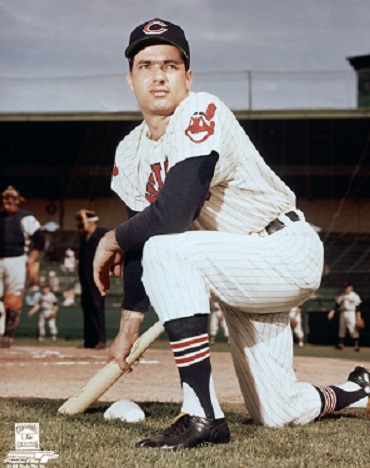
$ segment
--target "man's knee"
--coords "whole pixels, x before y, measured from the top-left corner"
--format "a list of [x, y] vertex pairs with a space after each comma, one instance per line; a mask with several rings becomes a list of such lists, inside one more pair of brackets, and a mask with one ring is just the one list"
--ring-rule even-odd
[[6, 310], [11, 309], [11, 310], [20, 311], [22, 306], [22, 300], [21, 296], [13, 293], [10, 293], [5, 295], [4, 302], [5, 308]]

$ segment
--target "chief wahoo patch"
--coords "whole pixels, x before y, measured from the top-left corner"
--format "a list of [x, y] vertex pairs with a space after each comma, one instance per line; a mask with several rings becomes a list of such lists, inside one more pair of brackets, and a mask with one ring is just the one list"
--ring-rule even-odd
[[216, 106], [214, 103], [210, 103], [207, 107], [206, 112], [196, 112], [191, 116], [189, 124], [185, 131], [185, 135], [194, 143], [201, 143], [214, 134], [215, 123], [213, 120], [216, 110]]

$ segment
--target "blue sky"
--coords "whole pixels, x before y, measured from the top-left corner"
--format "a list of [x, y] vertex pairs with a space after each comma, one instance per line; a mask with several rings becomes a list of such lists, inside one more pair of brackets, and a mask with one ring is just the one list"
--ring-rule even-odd
[[[137, 25], [156, 16], [178, 23], [184, 28], [191, 46], [192, 66], [196, 78], [205, 90], [209, 81], [224, 81], [212, 86], [233, 103], [238, 98], [231, 93], [238, 94], [245, 84], [233, 82], [235, 74], [251, 71], [262, 76], [290, 73], [293, 80], [295, 73], [305, 73], [313, 77], [317, 71], [325, 82], [325, 76], [332, 76], [335, 82], [343, 78], [337, 94], [352, 93], [353, 82], [352, 71], [346, 57], [370, 54], [370, 6], [367, 0], [228, 0], [120, 0], [0, 0], [0, 83], [2, 87], [0, 94], [0, 112], [11, 111], [12, 101], [15, 111], [35, 108], [56, 110], [65, 106], [73, 109], [73, 102], [80, 102], [79, 106], [114, 110], [134, 107], [134, 102], [127, 94], [122, 77], [128, 68], [123, 53], [131, 30]], [[57, 87], [59, 95], [53, 105], [53, 96]], [[289, 103], [289, 85], [286, 84], [287, 99]], [[273, 90], [282, 92], [274, 83]], [[353, 103], [352, 94], [348, 102]]]

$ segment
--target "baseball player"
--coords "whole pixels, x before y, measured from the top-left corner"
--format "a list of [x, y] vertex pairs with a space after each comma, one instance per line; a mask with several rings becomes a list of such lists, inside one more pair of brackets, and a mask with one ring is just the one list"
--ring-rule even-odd
[[36, 312], [40, 311], [39, 316], [38, 323], [38, 327], [39, 331], [38, 340], [43, 342], [46, 334], [45, 325], [47, 323], [49, 328], [52, 341], [57, 341], [58, 331], [56, 323], [56, 316], [59, 308], [58, 301], [56, 295], [52, 292], [49, 284], [44, 284], [42, 288], [42, 293], [39, 299], [36, 304], [32, 307], [28, 313], [28, 317], [32, 317]]
[[298, 382], [293, 369], [293, 349], [288, 310], [309, 298], [320, 283], [323, 264], [323, 247], [319, 238], [296, 207], [295, 195], [267, 165], [230, 110], [216, 97], [207, 93], [191, 93], [192, 77], [189, 46], [183, 30], [173, 23], [156, 18], [133, 29], [125, 54], [129, 61], [128, 84], [139, 104], [144, 120], [118, 146], [113, 170], [112, 187], [126, 204], [129, 219], [105, 235], [99, 244], [94, 261], [94, 278], [102, 294], [109, 290], [109, 271], [120, 274], [119, 265], [124, 253], [124, 295], [119, 332], [109, 350], [109, 359], [115, 359], [125, 373], [131, 371], [125, 360], [139, 331], [149, 300], [165, 327], [178, 369], [183, 392], [182, 414], [173, 424], [163, 431], [138, 443], [139, 448], [175, 449], [194, 447], [204, 443], [229, 443], [229, 428], [217, 399], [211, 371], [208, 328], [211, 298], [222, 303], [230, 335], [230, 348], [247, 410], [256, 423], [277, 427], [290, 423], [303, 424], [365, 398], [370, 391], [369, 372], [361, 367], [357, 368], [343, 385], [318, 388], [308, 383]]
[[14, 187], [9, 186], [1, 193], [3, 211], [0, 212], [0, 321], [0, 332], [2, 336], [2, 348], [10, 347], [14, 339], [14, 331], [19, 322], [27, 272], [30, 285], [36, 284], [39, 267], [38, 259], [40, 252], [44, 250], [45, 240], [38, 221], [32, 213], [20, 208], [20, 203], [26, 201]]
[[304, 333], [302, 325], [302, 318], [301, 313], [302, 309], [301, 306], [296, 306], [291, 309], [289, 313], [289, 317], [292, 330], [298, 340], [298, 346], [300, 347], [304, 347]]
[[220, 326], [222, 330], [227, 341], [229, 340], [229, 333], [225, 317], [221, 307], [218, 302], [211, 302], [210, 309], [209, 339], [210, 345], [214, 345], [216, 341], [216, 337]]
[[340, 314], [339, 321], [339, 328], [337, 349], [341, 350], [343, 349], [347, 330], [354, 341], [354, 348], [356, 352], [360, 351], [359, 341], [360, 335], [356, 325], [357, 314], [358, 315], [362, 314], [358, 309], [358, 307], [362, 301], [359, 295], [354, 290], [352, 283], [346, 283], [344, 290], [336, 299], [336, 305], [328, 314], [328, 319], [332, 320], [337, 310]]
[[79, 347], [86, 348], [104, 349], [106, 345], [105, 314], [105, 299], [100, 293], [94, 282], [93, 275], [93, 261], [96, 249], [99, 242], [108, 229], [98, 226], [99, 217], [93, 210], [81, 209], [75, 214], [76, 225], [79, 235], [79, 256], [78, 271], [81, 287], [81, 303], [83, 312], [84, 332], [84, 343]]

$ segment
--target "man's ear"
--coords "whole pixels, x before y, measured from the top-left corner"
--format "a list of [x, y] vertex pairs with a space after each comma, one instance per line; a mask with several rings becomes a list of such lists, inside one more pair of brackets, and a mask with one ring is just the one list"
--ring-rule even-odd
[[193, 78], [192, 70], [188, 70], [186, 73], [186, 84], [187, 92], [189, 92], [191, 88], [192, 84]]
[[126, 80], [131, 91], [135, 91], [134, 90], [132, 79], [131, 73], [129, 70], [126, 74]]

